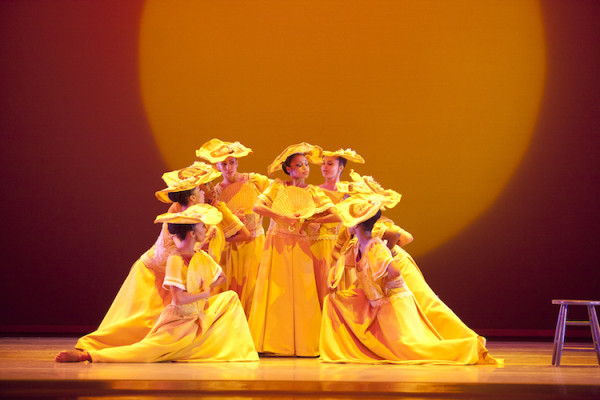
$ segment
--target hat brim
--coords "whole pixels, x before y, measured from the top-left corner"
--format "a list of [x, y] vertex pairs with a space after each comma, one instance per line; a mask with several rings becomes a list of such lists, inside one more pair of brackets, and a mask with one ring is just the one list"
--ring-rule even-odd
[[218, 139], [212, 139], [201, 146], [202, 147], [196, 151], [196, 156], [209, 162], [214, 164], [215, 163], [224, 161], [229, 157], [239, 158], [244, 157], [253, 152], [251, 149], [238, 142], [225, 142]]
[[196, 224], [201, 222], [207, 225], [215, 225], [222, 221], [222, 213], [213, 206], [206, 204], [197, 204], [187, 208], [186, 210], [176, 213], [166, 213], [158, 215], [155, 220], [155, 223], [193, 224]]
[[288, 157], [294, 154], [304, 154], [311, 163], [320, 163], [322, 156], [322, 151], [321, 147], [302, 142], [302, 143], [289, 146], [280, 154], [276, 157], [274, 161], [269, 165], [267, 169], [267, 173], [269, 176], [281, 168], [281, 166], [285, 161]]
[[359, 155], [355, 153], [354, 154], [347, 152], [338, 150], [338, 151], [333, 152], [329, 151], [323, 151], [323, 157], [327, 156], [330, 157], [343, 158], [347, 160], [348, 161], [356, 163], [363, 164], [365, 163], [365, 160]]

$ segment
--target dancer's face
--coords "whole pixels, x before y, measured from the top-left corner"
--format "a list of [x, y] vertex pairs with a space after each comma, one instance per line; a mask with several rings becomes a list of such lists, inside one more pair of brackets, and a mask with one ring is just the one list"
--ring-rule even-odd
[[194, 228], [194, 232], [196, 241], [200, 242], [204, 241], [204, 240], [206, 236], [206, 226], [202, 222], [195, 224]]
[[224, 161], [218, 162], [216, 165], [217, 168], [222, 174], [225, 179], [230, 180], [234, 177], [237, 172], [238, 164], [238, 160], [234, 157], [227, 157]]
[[290, 177], [296, 179], [303, 179], [308, 177], [310, 170], [309, 163], [306, 157], [302, 154], [296, 154], [292, 159], [289, 167], [287, 167]]
[[321, 167], [322, 174], [324, 178], [328, 179], [333, 179], [339, 177], [343, 169], [343, 167], [340, 163], [337, 157], [325, 156], [324, 155]]
[[204, 203], [204, 192], [198, 187], [196, 187], [190, 197], [188, 206], [194, 205], [196, 204], [200, 204]]

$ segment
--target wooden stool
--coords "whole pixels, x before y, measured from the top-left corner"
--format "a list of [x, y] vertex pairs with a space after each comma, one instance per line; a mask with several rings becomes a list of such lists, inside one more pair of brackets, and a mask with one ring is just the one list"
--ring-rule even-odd
[[[560, 366], [560, 361], [564, 345], [564, 341], [566, 325], [579, 326], [588, 326], [590, 327], [594, 348], [578, 348], [577, 350], [595, 350], [599, 364], [600, 366], [600, 331], [598, 319], [595, 310], [595, 306], [600, 306], [600, 301], [576, 300], [561, 300], [553, 299], [552, 304], [560, 305], [560, 309], [554, 338], [552, 362], [552, 365]], [[571, 321], [567, 320], [567, 309], [568, 305], [587, 306], [589, 321]], [[576, 350], [571, 348], [565, 347], [565, 350]]]

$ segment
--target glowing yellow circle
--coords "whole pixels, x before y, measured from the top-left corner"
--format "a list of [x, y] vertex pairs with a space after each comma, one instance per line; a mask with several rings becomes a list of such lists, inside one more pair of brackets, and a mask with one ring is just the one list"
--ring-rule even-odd
[[[352, 166], [360, 173], [374, 176], [382, 185], [403, 193], [403, 201], [387, 215], [413, 233], [417, 239], [408, 250], [417, 255], [437, 247], [472, 222], [488, 208], [509, 180], [527, 148], [536, 121], [545, 75], [545, 49], [538, 1], [379, 1], [196, 1], [174, 2], [147, 0], [142, 18], [140, 36], [140, 71], [143, 99], [158, 147], [170, 168], [179, 168], [194, 161], [194, 150], [213, 136], [229, 141], [238, 140], [255, 150], [252, 155], [240, 161], [240, 170], [264, 173], [271, 160], [289, 144], [306, 141], [331, 150], [352, 147], [367, 160], [366, 165]], [[319, 168], [312, 168], [311, 183], [321, 182]]]

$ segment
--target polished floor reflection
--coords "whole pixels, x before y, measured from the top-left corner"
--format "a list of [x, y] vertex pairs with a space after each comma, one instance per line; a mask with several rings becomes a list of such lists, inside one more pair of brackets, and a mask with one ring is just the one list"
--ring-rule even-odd
[[52, 358], [59, 350], [71, 348], [77, 340], [72, 338], [0, 338], [0, 398], [45, 398], [134, 399], [199, 397], [220, 399], [229, 398], [253, 399], [258, 398], [390, 398], [394, 397], [438, 399], [503, 399], [510, 398], [547, 399], [600, 399], [600, 368], [594, 352], [564, 352], [561, 368], [551, 366], [552, 342], [528, 342], [490, 341], [488, 347], [494, 356], [505, 360], [504, 366], [415, 366], [381, 365], [327, 364], [312, 358], [288, 358], [268, 357], [254, 363], [179, 363], [133, 364], [55, 363]]

